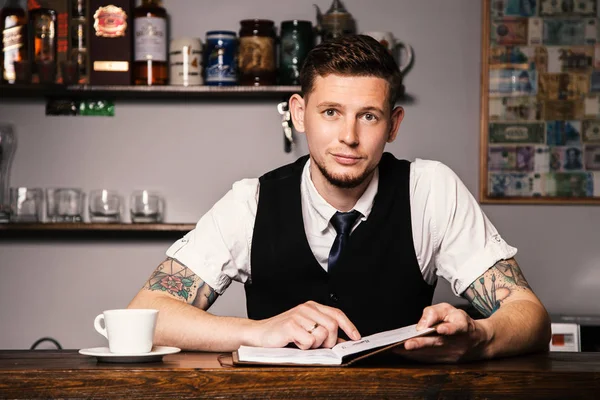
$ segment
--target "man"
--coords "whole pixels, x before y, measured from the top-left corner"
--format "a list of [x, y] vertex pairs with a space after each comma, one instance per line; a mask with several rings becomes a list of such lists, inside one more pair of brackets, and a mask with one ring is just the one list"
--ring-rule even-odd
[[[303, 349], [334, 346], [339, 339], [350, 339], [418, 322], [419, 329], [437, 324], [437, 335], [413, 339], [405, 343], [404, 356], [431, 362], [449, 362], [506, 355], [546, 349], [551, 335], [546, 311], [529, 286], [513, 257], [517, 250], [505, 243], [456, 175], [439, 162], [420, 160], [411, 163], [383, 153], [385, 144], [394, 140], [405, 111], [394, 104], [401, 78], [396, 63], [381, 45], [367, 36], [350, 36], [321, 44], [311, 51], [301, 72], [302, 96], [294, 95], [289, 100], [295, 129], [306, 134], [310, 155], [255, 179], [240, 180], [198, 223], [195, 229], [168, 249], [166, 258], [133, 300], [129, 307], [160, 309], [155, 342], [187, 349], [230, 351], [244, 345], [278, 347], [294, 344]], [[249, 319], [213, 316], [206, 311], [233, 279], [245, 283]], [[487, 319], [475, 320], [447, 303], [430, 306], [437, 275], [449, 280], [455, 293], [468, 299]]]

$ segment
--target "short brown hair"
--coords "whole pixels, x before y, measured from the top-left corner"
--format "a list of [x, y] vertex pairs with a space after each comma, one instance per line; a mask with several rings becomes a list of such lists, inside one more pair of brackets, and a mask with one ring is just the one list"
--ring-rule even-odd
[[385, 79], [389, 85], [388, 98], [391, 109], [395, 105], [402, 82], [402, 76], [395, 60], [385, 47], [372, 37], [364, 35], [348, 35], [323, 42], [309, 52], [301, 70], [299, 78], [303, 96], [307, 96], [311, 93], [317, 75], [324, 77], [331, 74], [336, 74], [346, 76], [371, 76]]

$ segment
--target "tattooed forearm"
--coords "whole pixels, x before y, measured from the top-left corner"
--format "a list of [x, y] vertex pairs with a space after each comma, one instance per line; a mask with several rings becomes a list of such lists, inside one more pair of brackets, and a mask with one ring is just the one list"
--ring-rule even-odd
[[467, 288], [463, 295], [483, 316], [488, 317], [498, 310], [504, 301], [517, 291], [522, 290], [531, 290], [522, 272], [514, 258], [507, 260], [501, 260], [488, 270]]
[[159, 265], [143, 288], [152, 291], [160, 291], [168, 294], [173, 297], [205, 310], [209, 308], [214, 302], [218, 295], [212, 288], [196, 275], [188, 268], [174, 260], [169, 258]]

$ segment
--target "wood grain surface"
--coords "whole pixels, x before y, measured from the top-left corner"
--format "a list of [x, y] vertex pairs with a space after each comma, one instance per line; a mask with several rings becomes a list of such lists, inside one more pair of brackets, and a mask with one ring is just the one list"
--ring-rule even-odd
[[0, 351], [0, 399], [60, 398], [69, 399], [81, 398], [108, 399], [174, 398], [182, 399], [205, 398], [284, 399], [320, 398], [337, 399], [362, 398], [369, 399], [402, 398], [449, 399], [459, 398], [480, 399], [598, 399], [600, 394], [600, 353], [551, 353], [456, 365], [428, 365], [412, 363], [398, 359], [381, 359], [347, 368], [255, 367], [229, 367], [219, 365], [216, 353], [184, 352], [164, 357], [163, 362], [140, 364], [120, 364], [98, 363], [95, 358], [80, 355], [74, 350], [48, 350], [24, 351]]

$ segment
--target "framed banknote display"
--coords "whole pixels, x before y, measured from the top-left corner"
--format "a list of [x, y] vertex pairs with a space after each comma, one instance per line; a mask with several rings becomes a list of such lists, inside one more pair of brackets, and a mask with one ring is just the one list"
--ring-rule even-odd
[[480, 180], [480, 202], [485, 203], [541, 203], [600, 204], [600, 20], [597, 0], [483, 0]]

